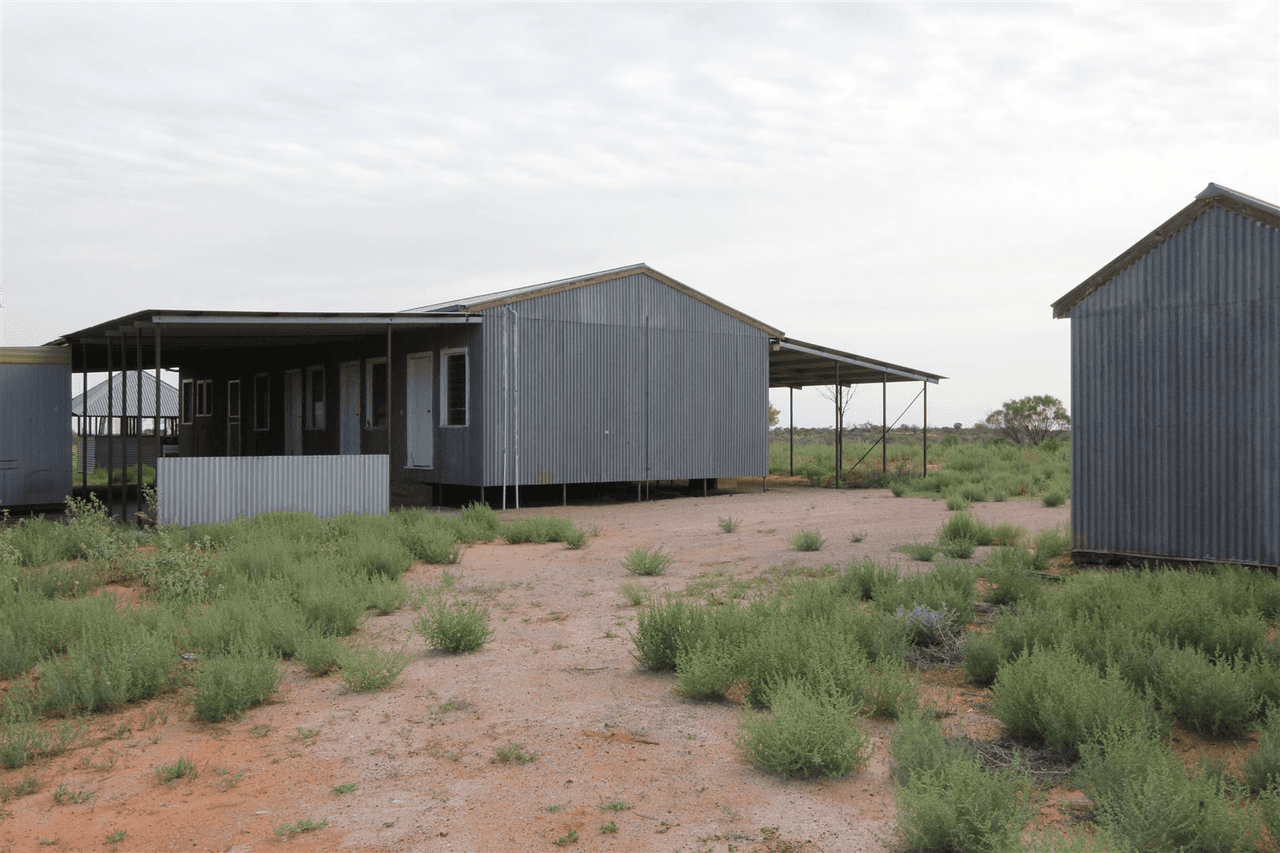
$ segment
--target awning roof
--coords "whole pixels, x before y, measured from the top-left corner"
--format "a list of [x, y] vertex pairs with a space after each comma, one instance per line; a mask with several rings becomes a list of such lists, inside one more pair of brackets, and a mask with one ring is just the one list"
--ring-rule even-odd
[[106, 344], [109, 339], [118, 353], [120, 336], [129, 338], [128, 354], [131, 364], [135, 353], [134, 337], [140, 332], [144, 368], [153, 369], [155, 333], [160, 330], [162, 366], [175, 366], [182, 354], [191, 352], [298, 344], [329, 343], [386, 334], [388, 329], [412, 329], [464, 323], [481, 323], [481, 317], [453, 313], [411, 314], [399, 312], [312, 313], [293, 312], [221, 312], [148, 309], [63, 336], [49, 345], [71, 345], [74, 370], [106, 371]]
[[825, 385], [851, 385], [886, 382], [926, 381], [935, 384], [947, 377], [854, 354], [815, 344], [784, 337], [772, 341], [769, 360], [769, 383], [772, 388], [787, 387], [796, 388]]

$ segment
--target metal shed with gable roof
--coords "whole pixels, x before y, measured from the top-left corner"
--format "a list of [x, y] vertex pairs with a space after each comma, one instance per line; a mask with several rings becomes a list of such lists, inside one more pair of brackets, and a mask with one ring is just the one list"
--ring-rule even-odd
[[1072, 550], [1080, 557], [1228, 562], [1280, 566], [1280, 207], [1211, 183], [1194, 201], [1052, 305], [1054, 317], [1071, 319], [1072, 427]]

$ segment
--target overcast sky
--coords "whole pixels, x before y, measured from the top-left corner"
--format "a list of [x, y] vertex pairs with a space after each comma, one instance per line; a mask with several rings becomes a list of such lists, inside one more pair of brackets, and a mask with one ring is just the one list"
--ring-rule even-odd
[[[636, 3], [288, 3], [3, 3], [3, 346], [31, 346], [142, 308], [390, 311], [643, 262], [792, 336], [950, 377], [928, 391], [930, 424], [972, 423], [1008, 399], [1047, 392], [1069, 402], [1069, 320], [1051, 320], [1050, 304], [1187, 204], [1211, 181], [1280, 203], [1280, 2], [1201, 3]], [[796, 397], [798, 425], [831, 423], [831, 411], [810, 392]], [[852, 421], [880, 420], [879, 387], [856, 393]], [[920, 388], [891, 392], [891, 420]], [[903, 421], [921, 422], [919, 401]]]

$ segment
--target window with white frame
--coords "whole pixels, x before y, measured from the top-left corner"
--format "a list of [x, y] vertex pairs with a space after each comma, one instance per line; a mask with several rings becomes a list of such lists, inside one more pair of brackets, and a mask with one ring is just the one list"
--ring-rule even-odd
[[388, 373], [387, 358], [369, 359], [366, 364], [365, 426], [371, 429], [383, 429], [387, 427], [388, 407], [387, 397], [388, 387]]
[[468, 354], [466, 348], [441, 350], [441, 426], [466, 426], [469, 421], [468, 405], [469, 401], [468, 384]]
[[323, 365], [316, 365], [306, 368], [306, 428], [314, 430], [321, 430], [325, 428], [325, 369]]
[[195, 411], [195, 381], [191, 379], [183, 379], [182, 383], [181, 406], [181, 424], [192, 424]]
[[212, 380], [197, 380], [196, 385], [197, 406], [196, 417], [207, 417], [212, 415]]
[[253, 398], [254, 402], [253, 421], [255, 431], [266, 431], [270, 429], [270, 389], [269, 376], [266, 372], [254, 375], [254, 385]]

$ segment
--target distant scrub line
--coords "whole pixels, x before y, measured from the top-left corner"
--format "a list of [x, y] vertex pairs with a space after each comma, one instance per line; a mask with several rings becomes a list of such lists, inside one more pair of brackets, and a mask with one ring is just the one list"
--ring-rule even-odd
[[[1012, 444], [999, 437], [964, 442], [952, 434], [928, 447], [929, 472], [921, 477], [921, 446], [918, 440], [904, 440], [895, 430], [888, 446], [887, 471], [882, 471], [880, 448], [871, 441], [844, 441], [843, 458], [849, 467], [841, 471], [840, 485], [855, 488], [890, 488], [896, 496], [920, 496], [945, 499], [950, 509], [963, 509], [975, 502], [996, 502], [1019, 498], [1037, 498], [1050, 507], [1065, 503], [1070, 497], [1070, 441], [1054, 438], [1035, 446]], [[795, 445], [794, 474], [820, 486], [832, 486], [836, 483], [834, 433], [826, 429]], [[792, 469], [790, 441], [775, 432], [770, 440], [769, 473], [786, 475]]]

